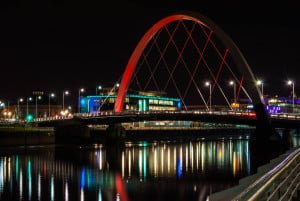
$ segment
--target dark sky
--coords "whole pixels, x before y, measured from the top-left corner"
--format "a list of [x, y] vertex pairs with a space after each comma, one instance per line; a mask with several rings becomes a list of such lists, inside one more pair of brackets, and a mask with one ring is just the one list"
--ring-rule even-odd
[[298, 5], [290, 0], [281, 1], [279, 5], [271, 1], [263, 5], [258, 1], [227, 1], [221, 4], [219, 0], [203, 1], [162, 1], [116, 1], [112, 0], [102, 1], [66, 1], [52, 0], [36, 1], [25, 0], [21, 1], [1, 1], [0, 6], [0, 67], [1, 71], [0, 86], [0, 99], [8, 99], [15, 100], [19, 97], [29, 96], [33, 90], [38, 89], [60, 93], [64, 88], [75, 92], [80, 86], [88, 87], [93, 92], [97, 83], [108, 87], [120, 77], [135, 46], [146, 30], [159, 19], [175, 12], [186, 10], [197, 11], [212, 19], [231, 36], [244, 54], [256, 75], [265, 80], [265, 91], [272, 94], [287, 95], [287, 90], [284, 82], [289, 78], [296, 79], [296, 91], [300, 91], [300, 81], [298, 90], [297, 82], [300, 78], [299, 54], [300, 50], [300, 30]]

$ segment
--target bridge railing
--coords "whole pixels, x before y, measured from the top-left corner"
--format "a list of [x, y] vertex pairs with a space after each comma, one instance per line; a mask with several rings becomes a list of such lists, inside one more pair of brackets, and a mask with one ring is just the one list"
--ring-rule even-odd
[[272, 114], [270, 115], [272, 118], [281, 119], [298, 120], [300, 119], [300, 114], [298, 113], [280, 113], [276, 114]]
[[97, 117], [116, 116], [125, 116], [132, 115], [136, 116], [136, 115], [167, 114], [179, 114], [206, 115], [217, 115], [238, 116], [244, 116], [250, 118], [255, 118], [256, 116], [254, 112], [250, 112], [232, 111], [233, 110], [225, 111], [217, 111], [197, 110], [192, 110], [186, 111], [180, 110], [182, 111], [149, 111], [145, 112], [141, 111], [125, 111], [119, 112], [109, 111], [105, 111], [89, 113], [74, 113], [73, 115], [65, 116], [59, 116], [40, 118], [34, 119], [34, 122], [50, 121], [61, 120], [71, 119], [75, 117], [78, 118], [90, 118]]
[[[255, 175], [249, 177], [249, 180], [252, 181], [251, 184], [234, 197], [226, 200], [283, 200], [292, 200], [293, 197], [297, 196], [297, 191], [300, 186], [300, 171], [299, 173], [300, 165], [300, 148], [298, 148], [293, 151], [278, 158], [273, 160], [273, 163], [277, 163], [273, 167], [266, 171], [266, 173], [260, 176], [257, 180], [251, 180], [251, 177], [254, 177]], [[211, 196], [209, 200], [224, 200], [228, 193], [232, 194], [231, 188], [222, 192], [216, 193], [216, 196]], [[266, 169], [272, 165], [268, 164], [259, 168], [258, 172], [263, 170], [261, 169]], [[243, 185], [247, 179], [246, 177], [242, 183]], [[233, 188], [239, 189], [238, 186]]]
[[50, 121], [61, 120], [72, 119], [73, 117], [73, 115], [70, 115], [66, 116], [52, 116], [50, 117], [36, 118], [32, 121], [35, 122]]
[[108, 111], [89, 113], [77, 113], [73, 114], [75, 118], [76, 117], [90, 117], [107, 116], [111, 116], [115, 115], [119, 116], [124, 115], [130, 115], [157, 114], [205, 114], [224, 115], [244, 116], [255, 116], [255, 113], [253, 112], [248, 112], [228, 111], [216, 111], [198, 110], [194, 110], [190, 111], [149, 111], [145, 112], [141, 111], [126, 111], [120, 112]]

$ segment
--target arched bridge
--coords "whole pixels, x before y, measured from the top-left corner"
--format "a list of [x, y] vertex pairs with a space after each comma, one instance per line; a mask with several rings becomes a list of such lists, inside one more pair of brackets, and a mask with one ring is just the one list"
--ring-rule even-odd
[[[165, 17], [154, 24], [143, 36], [134, 50], [129, 60], [122, 78], [115, 104], [115, 112], [121, 112], [124, 107], [124, 102], [128, 89], [134, 85], [140, 90], [151, 89], [162, 91], [168, 90], [168, 93], [172, 93], [181, 98], [185, 110], [189, 102], [193, 103], [192, 99], [197, 99], [197, 103], [202, 102], [209, 110], [214, 98], [220, 103], [222, 99], [232, 109], [223, 81], [231, 79], [234, 84], [234, 91], [238, 86], [238, 95], [234, 92], [233, 102], [236, 102], [243, 94], [253, 102], [258, 121], [262, 125], [269, 126], [270, 122], [264, 104], [260, 91], [256, 84], [256, 79], [249, 65], [241, 52], [237, 46], [228, 35], [211, 20], [197, 13], [188, 12], [184, 12]], [[205, 81], [210, 88], [208, 98], [205, 97], [205, 93], [201, 87]], [[144, 71], [149, 72], [147, 76]], [[161, 82], [161, 80], [166, 80], [166, 82]]]
[[[237, 124], [255, 125], [265, 130], [264, 135], [268, 136], [272, 135], [271, 125], [277, 127], [298, 127], [299, 120], [297, 115], [292, 119], [288, 116], [272, 116], [272, 121], [266, 110], [260, 90], [256, 84], [256, 79], [247, 61], [237, 46], [227, 34], [211, 20], [197, 13], [185, 12], [168, 16], [160, 20], [147, 30], [138, 43], [133, 52], [124, 71], [120, 85], [118, 89], [113, 112], [101, 112], [101, 106], [98, 113], [92, 114], [76, 114], [70, 119], [57, 119], [53, 118], [38, 120], [38, 124], [45, 125], [64, 123], [99, 124], [108, 124], [126, 122], [153, 120], [184, 120], [218, 122]], [[182, 107], [177, 111], [170, 111], [158, 105], [151, 106], [147, 109], [141, 110], [136, 108], [131, 111], [127, 111], [131, 107], [126, 97], [128, 91], [145, 92], [153, 91], [180, 98]], [[244, 100], [250, 102], [254, 107], [254, 113], [242, 112], [234, 112], [233, 105]], [[206, 111], [189, 111], [188, 107], [194, 105], [203, 105]], [[222, 112], [212, 111], [212, 105], [226, 105], [227, 109]], [[161, 111], [154, 111], [159, 106]]]

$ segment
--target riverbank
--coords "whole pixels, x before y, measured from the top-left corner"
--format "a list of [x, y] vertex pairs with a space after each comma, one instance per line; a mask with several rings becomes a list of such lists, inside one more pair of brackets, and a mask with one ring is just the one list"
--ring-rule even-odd
[[42, 145], [47, 145], [54, 144], [55, 142], [55, 138], [54, 129], [52, 128], [27, 127], [11, 127], [7, 126], [5, 127], [0, 127], [0, 146], [21, 146]]

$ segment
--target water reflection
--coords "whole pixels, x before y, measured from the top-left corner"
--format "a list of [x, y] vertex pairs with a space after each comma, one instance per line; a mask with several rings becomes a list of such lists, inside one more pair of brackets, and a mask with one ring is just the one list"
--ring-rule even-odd
[[250, 171], [250, 167], [249, 150], [248, 141], [244, 140], [235, 141], [229, 140], [225, 141], [194, 142], [179, 144], [157, 143], [149, 144], [143, 143], [138, 146], [129, 143], [122, 153], [122, 165], [121, 170], [123, 179], [129, 179], [133, 177], [137, 178], [141, 181], [145, 179], [161, 177], [166, 178], [179, 178], [183, 176], [194, 175], [195, 173], [198, 177], [211, 175], [220, 173], [220, 177], [227, 177], [229, 176], [238, 177]]
[[211, 193], [237, 184], [239, 178], [250, 174], [251, 165], [248, 140], [227, 140], [185, 142], [180, 143], [162, 142], [148, 143], [150, 142], [134, 143], [128, 142], [124, 147], [114, 148], [97, 145], [91, 147], [43, 148], [36, 150], [26, 150], [26, 152], [0, 156], [0, 200], [59, 200], [79, 200], [84, 201], [88, 200], [109, 201], [122, 200], [120, 201], [135, 200], [204, 200]]

